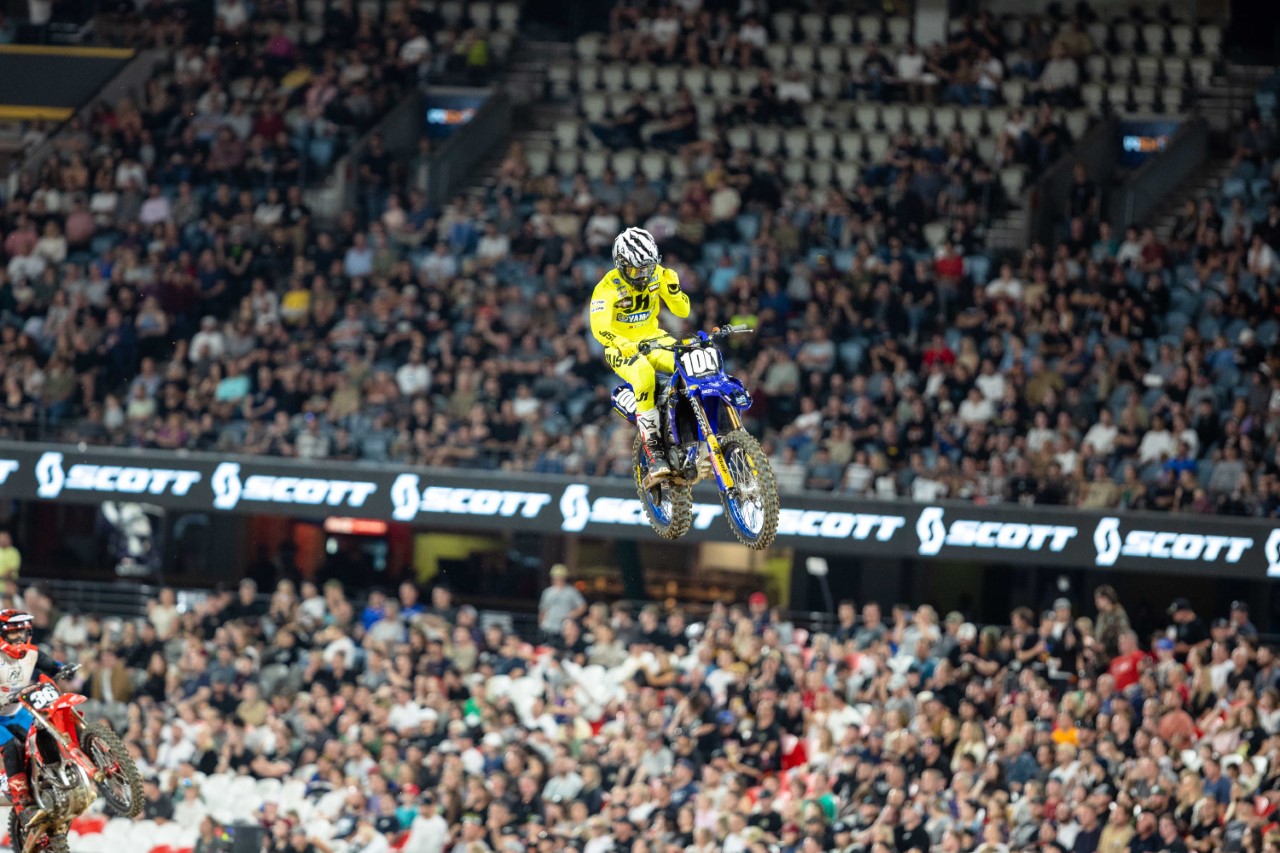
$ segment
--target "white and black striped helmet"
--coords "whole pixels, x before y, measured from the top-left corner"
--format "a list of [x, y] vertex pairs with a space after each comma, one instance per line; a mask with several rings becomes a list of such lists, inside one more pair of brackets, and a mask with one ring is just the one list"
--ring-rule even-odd
[[656, 240], [647, 230], [631, 227], [618, 235], [613, 244], [613, 261], [621, 276], [634, 287], [639, 287], [648, 283], [661, 259]]

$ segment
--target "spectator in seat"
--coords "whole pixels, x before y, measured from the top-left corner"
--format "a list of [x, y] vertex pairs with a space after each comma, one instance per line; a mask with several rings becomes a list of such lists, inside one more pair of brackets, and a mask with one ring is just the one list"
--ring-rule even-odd
[[611, 124], [593, 123], [588, 127], [604, 145], [614, 150], [643, 147], [640, 133], [644, 125], [653, 120], [654, 116], [644, 103], [644, 94], [637, 92], [632, 102]]
[[931, 84], [936, 82], [936, 77], [926, 73], [926, 58], [912, 39], [895, 59], [893, 82], [903, 89], [911, 103], [920, 103], [928, 99]]
[[892, 77], [894, 69], [890, 59], [881, 50], [877, 42], [868, 42], [866, 55], [858, 68], [854, 72], [851, 83], [851, 97], [857, 99], [859, 90], [863, 92], [866, 100], [885, 101], [886, 86]]
[[1079, 84], [1079, 65], [1068, 53], [1064, 44], [1060, 41], [1054, 43], [1051, 49], [1050, 58], [1039, 77], [1037, 87], [1037, 96], [1056, 106], [1069, 107], [1074, 106], [1078, 100]]
[[677, 103], [665, 120], [650, 137], [649, 142], [651, 146], [672, 151], [677, 151], [686, 144], [695, 141], [698, 121], [698, 114], [691, 94], [687, 88], [681, 88], [677, 94]]
[[129, 671], [114, 649], [108, 648], [103, 650], [100, 657], [89, 678], [89, 698], [104, 702], [129, 702], [133, 694], [132, 680]]
[[1238, 177], [1248, 178], [1256, 175], [1264, 160], [1271, 152], [1273, 145], [1272, 133], [1263, 126], [1258, 115], [1254, 113], [1248, 117], [1245, 127], [1239, 132], [1232, 163]]

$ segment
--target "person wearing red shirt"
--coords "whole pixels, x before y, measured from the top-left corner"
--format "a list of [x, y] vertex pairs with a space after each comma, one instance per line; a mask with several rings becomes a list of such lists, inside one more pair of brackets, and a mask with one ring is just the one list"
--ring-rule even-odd
[[1137, 634], [1132, 631], [1126, 631], [1119, 635], [1118, 642], [1119, 654], [1111, 660], [1108, 670], [1109, 674], [1114, 678], [1117, 691], [1123, 693], [1131, 686], [1137, 683], [1149, 664], [1151, 659], [1149, 654], [1139, 649]]
[[931, 343], [924, 351], [922, 357], [925, 366], [931, 366], [935, 363], [940, 363], [946, 366], [952, 366], [956, 360], [956, 356], [954, 352], [946, 343], [942, 335], [934, 335]]

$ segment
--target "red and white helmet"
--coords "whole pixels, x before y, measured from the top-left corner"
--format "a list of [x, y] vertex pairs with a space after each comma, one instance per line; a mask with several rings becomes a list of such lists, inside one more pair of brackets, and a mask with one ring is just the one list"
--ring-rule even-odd
[[0, 612], [0, 638], [11, 644], [23, 644], [30, 642], [33, 626], [33, 619], [30, 613], [15, 609], [7, 609]]

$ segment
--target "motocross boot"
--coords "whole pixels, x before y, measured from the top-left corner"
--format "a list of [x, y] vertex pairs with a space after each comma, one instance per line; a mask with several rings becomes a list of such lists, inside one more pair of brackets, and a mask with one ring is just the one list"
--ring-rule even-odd
[[29, 827], [33, 819], [39, 811], [32, 796], [27, 773], [22, 772], [8, 776], [9, 794], [13, 808], [24, 830]]
[[646, 481], [647, 485], [652, 484], [661, 479], [671, 475], [671, 470], [666, 458], [666, 451], [660, 438], [655, 435], [648, 438], [644, 443], [644, 452], [649, 466]]

